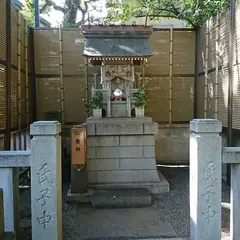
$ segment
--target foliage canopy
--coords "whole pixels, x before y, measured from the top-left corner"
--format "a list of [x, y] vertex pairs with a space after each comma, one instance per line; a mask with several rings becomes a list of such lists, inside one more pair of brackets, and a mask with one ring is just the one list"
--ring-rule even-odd
[[[208, 19], [225, 9], [229, 4], [229, 0], [135, 0], [126, 2], [118, 0], [106, 0], [105, 6], [100, 7], [101, 0], [66, 0], [62, 6], [57, 5], [54, 0], [40, 0], [40, 5], [41, 13], [48, 13], [52, 9], [59, 11], [63, 14], [63, 21], [62, 25], [66, 27], [78, 27], [87, 22], [95, 23], [104, 22], [105, 24], [112, 22], [117, 23], [140, 17], [145, 17], [150, 20], [159, 21], [163, 18], [174, 18], [185, 22], [188, 27], [196, 28], [202, 25]], [[24, 6], [24, 14], [29, 23], [33, 25], [34, 21], [34, 0], [25, 0]], [[107, 11], [107, 16], [103, 18], [97, 17], [97, 13], [101, 13], [105, 7]], [[91, 13], [95, 11], [94, 18]]]

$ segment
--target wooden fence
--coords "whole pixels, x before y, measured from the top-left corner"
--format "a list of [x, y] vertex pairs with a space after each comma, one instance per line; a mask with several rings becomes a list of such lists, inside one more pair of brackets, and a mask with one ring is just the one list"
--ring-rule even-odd
[[[62, 116], [65, 124], [74, 124], [84, 122], [86, 118], [84, 100], [86, 100], [90, 94], [91, 85], [94, 74], [100, 74], [100, 69], [87, 63], [82, 55], [83, 51], [84, 38], [80, 29], [53, 29], [39, 28], [34, 30], [34, 42], [35, 58], [37, 117], [38, 120], [44, 120], [47, 112], [55, 111], [62, 112]], [[193, 118], [194, 96], [195, 58], [195, 32], [191, 30], [181, 29], [155, 29], [150, 40], [153, 53], [153, 57], [148, 61], [145, 67], [136, 68], [137, 74], [143, 75], [141, 84], [151, 89], [151, 93], [146, 113], [153, 118], [154, 121], [161, 123], [187, 123]], [[88, 68], [86, 80], [86, 63]]]
[[[32, 85], [31, 76], [32, 76], [30, 44], [31, 41], [30, 36], [30, 30], [26, 22], [18, 10], [17, 10], [12, 6], [7, 10], [8, 5], [6, 0], [0, 0], [0, 76], [0, 150], [3, 150], [4, 146], [4, 136], [8, 135], [11, 132], [17, 133], [12, 135], [12, 137], [16, 135], [20, 142], [19, 146], [22, 146], [21, 142], [25, 138], [24, 144], [26, 146], [18, 149], [26, 148], [27, 139], [26, 141], [26, 134], [22, 134], [32, 121], [32, 90], [31, 92]], [[5, 149], [9, 149], [11, 138], [8, 136], [9, 140]], [[16, 142], [15, 138], [11, 141]], [[25, 135], [23, 139], [21, 135]], [[10, 74], [7, 74], [9, 70]]]
[[233, 121], [232, 125], [234, 129], [240, 129], [240, 72], [239, 68], [240, 58], [240, 24], [239, 20], [240, 12], [240, 3], [236, 0], [235, 11], [233, 42], [233, 52], [232, 57], [229, 53], [230, 23], [230, 13], [229, 9], [206, 22], [204, 26], [201, 27], [198, 33], [198, 43], [197, 47], [198, 51], [198, 64], [197, 71], [198, 75], [197, 80], [197, 118], [214, 118], [218, 119], [222, 122], [224, 127], [228, 127], [228, 98], [229, 76], [232, 77], [229, 73], [229, 63], [233, 60], [233, 76], [232, 80], [233, 90], [232, 88], [233, 96]]

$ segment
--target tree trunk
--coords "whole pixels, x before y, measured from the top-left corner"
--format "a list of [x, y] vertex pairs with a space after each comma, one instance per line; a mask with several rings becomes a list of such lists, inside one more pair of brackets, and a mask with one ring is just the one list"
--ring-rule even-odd
[[74, 27], [76, 23], [77, 14], [78, 10], [78, 8], [77, 4], [73, 3], [76, 1], [66, 0], [65, 3], [65, 7], [66, 11], [64, 15], [63, 26], [66, 27]]

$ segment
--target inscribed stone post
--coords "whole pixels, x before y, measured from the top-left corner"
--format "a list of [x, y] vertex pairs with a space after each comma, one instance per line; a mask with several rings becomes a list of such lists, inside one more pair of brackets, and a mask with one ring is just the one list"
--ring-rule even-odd
[[218, 120], [212, 119], [203, 119], [197, 120], [198, 119], [191, 121], [190, 126], [191, 133], [190, 138], [190, 207], [191, 229], [191, 240], [221, 240], [221, 146], [222, 148], [221, 138], [219, 134], [222, 129], [222, 125]]
[[33, 137], [31, 141], [32, 149], [31, 176], [32, 196], [31, 194], [32, 210], [32, 240], [58, 240], [62, 239], [62, 193], [61, 170], [61, 138], [59, 135], [61, 128], [60, 123], [53, 121], [46, 122], [40, 121], [32, 124], [30, 128], [30, 132]]

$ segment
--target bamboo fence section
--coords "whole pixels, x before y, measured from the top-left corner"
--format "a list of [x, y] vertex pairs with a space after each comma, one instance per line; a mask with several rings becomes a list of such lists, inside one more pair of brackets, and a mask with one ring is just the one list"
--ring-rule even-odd
[[18, 28], [17, 30], [18, 42], [18, 49], [17, 53], [18, 63], [17, 65], [18, 69], [18, 74], [17, 78], [18, 82], [17, 93], [17, 102], [18, 104], [17, 111], [18, 117], [17, 115], [18, 121], [18, 130], [20, 131], [19, 138], [19, 142], [21, 146], [22, 144], [21, 130], [22, 124], [22, 114], [23, 114], [21, 110], [22, 110], [22, 100], [23, 102], [22, 93], [22, 87], [21, 80], [22, 75], [21, 70], [21, 58], [22, 60], [21, 51], [21, 41], [22, 43], [21, 36], [21, 32], [22, 28], [21, 23], [21, 16], [20, 11], [17, 11], [18, 20], [17, 24]]
[[[198, 90], [197, 98], [197, 102], [201, 102], [204, 98], [204, 115], [202, 115], [201, 104], [197, 104], [197, 112], [198, 117], [210, 118], [214, 118], [218, 119], [222, 122], [224, 127], [228, 127], [228, 102], [229, 94], [228, 96], [229, 80], [229, 70], [230, 58], [232, 59], [233, 65], [233, 78], [232, 82], [233, 100], [233, 129], [240, 129], [240, 106], [239, 102], [240, 94], [239, 88], [240, 84], [239, 64], [240, 54], [240, 25], [239, 21], [240, 11], [240, 3], [236, 2], [235, 10], [234, 31], [232, 38], [233, 42], [233, 56], [229, 56], [230, 33], [229, 30], [230, 18], [229, 9], [206, 22], [206, 24], [200, 28], [199, 33], [201, 35], [198, 47], [200, 53], [198, 57], [198, 69], [199, 69], [197, 81]], [[204, 89], [201, 87], [203, 78], [204, 75]], [[204, 62], [202, 70], [201, 62]], [[211, 93], [212, 89], [213, 84], [213, 93]]]
[[[30, 47], [28, 43], [29, 33], [26, 22], [18, 10], [16, 10], [11, 4], [10, 8], [6, 8], [7, 4], [7, 0], [0, 0], [0, 56], [0, 135], [4, 136], [3, 142], [6, 142], [6, 146], [0, 146], [1, 150], [5, 149], [16, 149], [21, 150], [26, 149], [27, 144], [26, 141], [26, 129], [32, 121], [32, 116], [29, 115], [29, 85], [32, 83], [28, 80], [30, 75], [29, 68], [28, 55], [30, 51]], [[10, 70], [8, 75], [7, 68], [10, 64]], [[7, 83], [11, 86], [8, 90], [6, 83]], [[10, 48], [10, 51], [6, 51], [6, 48]], [[12, 145], [9, 140], [9, 139], [12, 139]], [[9, 117], [7, 111], [11, 113]], [[7, 126], [6, 122], [9, 122], [9, 126]], [[5, 20], [10, 19], [10, 22]]]
[[219, 14], [217, 14], [216, 21], [216, 51], [215, 53], [216, 57], [215, 62], [216, 60], [216, 67], [215, 65], [216, 70], [215, 77], [215, 95], [214, 99], [215, 101], [214, 116], [216, 120], [218, 117], [218, 92], [219, 76], [219, 45], [219, 26], [220, 28]]
[[209, 21], [207, 21], [206, 24], [206, 41], [205, 58], [205, 81], [204, 102], [204, 118], [207, 118], [208, 102], [208, 61], [209, 45]]
[[[35, 66], [37, 90], [37, 120], [43, 120], [45, 112], [54, 111], [62, 111], [64, 106], [64, 124], [77, 124], [85, 121], [86, 117], [84, 103], [88, 100], [91, 95], [90, 90], [91, 83], [94, 75], [100, 76], [100, 68], [92, 66], [87, 59], [83, 58], [84, 37], [79, 29], [34, 29]], [[135, 66], [136, 74], [136, 86], [140, 86], [144, 86], [151, 89], [151, 93], [146, 111], [147, 115], [153, 117], [153, 120], [162, 123], [188, 123], [193, 117], [193, 105], [194, 99], [191, 92], [194, 85], [195, 40], [195, 32], [191, 30], [168, 29], [160, 30], [154, 30], [150, 41], [153, 51], [153, 56], [141, 67]], [[64, 100], [64, 105], [58, 104]], [[62, 88], [62, 80], [65, 86]], [[64, 90], [63, 94], [58, 90]], [[63, 67], [60, 66], [63, 61]]]
[[60, 70], [59, 68], [60, 76], [60, 82], [61, 98], [61, 112], [62, 124], [66, 123], [65, 122], [65, 114], [64, 97], [64, 87], [63, 70], [63, 54], [62, 37], [62, 30], [63, 29], [59, 28], [59, 50], [60, 48], [59, 55], [59, 64]]
[[173, 88], [172, 90], [173, 73], [173, 28], [171, 28], [169, 32], [170, 34], [170, 50], [169, 54], [170, 52], [169, 63], [169, 124], [172, 124], [172, 96], [173, 98], [172, 93]]

